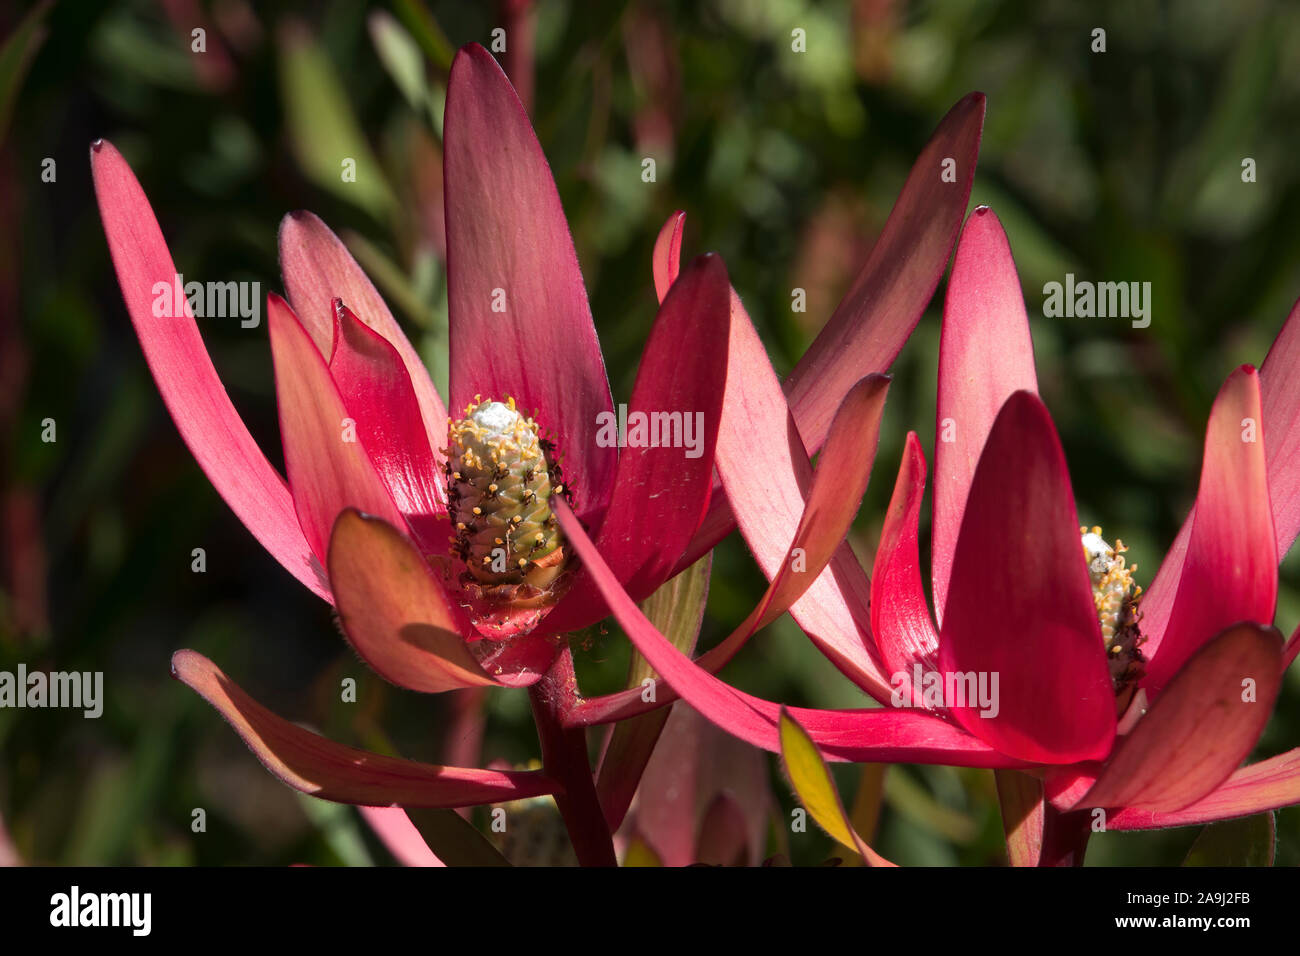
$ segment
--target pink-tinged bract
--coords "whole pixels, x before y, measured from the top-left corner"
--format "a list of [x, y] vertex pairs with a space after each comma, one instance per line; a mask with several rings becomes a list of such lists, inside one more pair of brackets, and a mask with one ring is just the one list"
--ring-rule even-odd
[[594, 517], [607, 506], [619, 452], [597, 443], [596, 416], [613, 410], [608, 383], [573, 242], [548, 165], [523, 108], [497, 62], [481, 46], [469, 45], [456, 54], [448, 83], [444, 143], [450, 330], [450, 407], [458, 412], [480, 395], [503, 400], [509, 395], [556, 436], [565, 476], [581, 514]]
[[321, 567], [299, 525], [288, 486], [259, 449], [235, 409], [219, 379], [183, 294], [167, 296], [182, 307], [179, 315], [155, 316], [154, 307], [159, 288], [173, 289], [179, 277], [151, 207], [132, 171], [115, 147], [101, 139], [91, 147], [91, 168], [101, 217], [126, 306], [157, 387], [187, 446], [217, 491], [261, 544], [295, 577], [322, 597], [330, 597]]
[[945, 303], [940, 344], [934, 479], [932, 580], [937, 623], [942, 625], [957, 539], [975, 471], [992, 425], [1006, 400], [1016, 391], [1037, 392], [1032, 345], [1020, 284], [1005, 233], [992, 210], [981, 206], [968, 218], [957, 247]]
[[1238, 621], [1272, 622], [1278, 586], [1276, 548], [1267, 479], [1264, 430], [1259, 391], [1259, 375], [1253, 367], [1244, 366], [1231, 374], [1220, 390], [1207, 426], [1201, 479], [1190, 535], [1168, 620], [1160, 630], [1157, 621], [1143, 617], [1148, 629], [1146, 651], [1151, 658], [1144, 684], [1157, 695], [1187, 659], [1211, 637]]
[[1074, 502], [1063, 452], [1046, 408], [1032, 392], [1017, 392], [1008, 399], [995, 421], [973, 479], [953, 559], [944, 624], [940, 632], [938, 659], [941, 674], [998, 675], [999, 689], [996, 713], [986, 715], [977, 701], [948, 701], [952, 713], [967, 730], [1004, 753], [1032, 762], [1065, 763], [1101, 758], [1108, 752], [1115, 733], [1115, 706], [1087, 569], [1081, 553]]

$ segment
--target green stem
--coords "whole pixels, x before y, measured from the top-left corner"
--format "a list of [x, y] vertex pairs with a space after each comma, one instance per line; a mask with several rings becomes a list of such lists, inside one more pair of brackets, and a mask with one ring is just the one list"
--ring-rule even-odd
[[555, 798], [580, 865], [585, 866], [617, 866], [617, 861], [611, 835], [599, 802], [589, 761], [585, 728], [564, 729], [563, 718], [578, 700], [577, 685], [571, 653], [566, 645], [546, 675], [530, 689], [530, 699], [540, 740], [544, 771], [563, 785], [565, 792]]

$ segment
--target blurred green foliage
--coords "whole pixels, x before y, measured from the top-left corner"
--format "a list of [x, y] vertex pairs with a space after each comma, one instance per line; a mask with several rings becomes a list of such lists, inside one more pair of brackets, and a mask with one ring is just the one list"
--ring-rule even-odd
[[[107, 707], [98, 721], [73, 712], [0, 710], [0, 815], [23, 859], [44, 863], [353, 863], [391, 859], [353, 813], [298, 797], [265, 774], [211, 709], [167, 675], [173, 649], [199, 649], [272, 709], [348, 743], [435, 761], [449, 753], [452, 701], [395, 690], [366, 670], [337, 637], [328, 611], [258, 548], [194, 466], [157, 396], [121, 303], [89, 184], [86, 145], [109, 136], [135, 167], [184, 274], [278, 285], [275, 230], [286, 211], [310, 207], [345, 236], [444, 383], [446, 306], [439, 237], [441, 103], [451, 51], [502, 24], [492, 4], [113, 0], [68, 2], [40, 10], [0, 58], [0, 120], [13, 108], [1, 155], [11, 249], [5, 347], [25, 357], [20, 371], [6, 364], [0, 486], [9, 501], [32, 501], [40, 533], [4, 535], [26, 589], [1, 596], [0, 666], [105, 671]], [[688, 210], [686, 252], [720, 251], [779, 372], [788, 371], [846, 290], [922, 145], [947, 107], [973, 88], [988, 93], [988, 115], [972, 203], [992, 203], [1009, 232], [1032, 320], [1041, 388], [1065, 442], [1082, 518], [1126, 539], [1148, 583], [1196, 490], [1202, 430], [1215, 390], [1236, 362], [1260, 362], [1300, 288], [1300, 7], [1278, 0], [1070, 3], [747, 0], [613, 4], [542, 0], [534, 5], [534, 119], [573, 229], [616, 399], [626, 401], [655, 307], [648, 260], [655, 233], [674, 208]], [[993, 776], [985, 771], [900, 766], [889, 770], [876, 849], [902, 864], [996, 863], [1003, 853]], [[875, 476], [854, 535], [868, 564], [908, 429], [932, 448], [941, 290], [896, 365]], [[785, 619], [754, 640], [726, 674], [749, 691], [796, 704], [861, 707], [864, 700]], [[280, 463], [266, 330], [213, 319], [202, 330], [230, 394], [269, 457]], [[1155, 315], [1148, 330], [1107, 319], [1042, 319], [1042, 285], [1071, 271], [1084, 278], [1151, 281]], [[717, 551], [701, 648], [730, 632], [761, 592], [761, 577], [734, 537]], [[519, 764], [538, 752], [524, 694], [489, 694], [484, 754]], [[1198, 830], [1094, 837], [1090, 864], [1182, 863]], [[584, 634], [578, 669], [588, 691], [613, 690], [627, 677], [628, 645], [615, 628]], [[1300, 743], [1300, 675], [1293, 667], [1259, 757]], [[1300, 863], [1300, 809], [1277, 814], [1278, 863]], [[1300, 577], [1288, 561], [1277, 623], [1288, 632], [1300, 618]], [[820, 861], [831, 843], [812, 835], [784, 849], [800, 864]], [[0, 35], [13, 36], [31, 3], [0, 13]], [[339, 155], [357, 159], [358, 184], [339, 182]], [[338, 702], [340, 678], [358, 679], [358, 705]], [[850, 800], [861, 771], [841, 766], [836, 777]], [[808, 312], [790, 312], [793, 287], [808, 289]], [[207, 549], [207, 573], [190, 572], [194, 547]], [[1090, 52], [1093, 28], [1106, 29], [1107, 52]], [[1257, 182], [1241, 183], [1243, 158], [1257, 161]], [[190, 832], [195, 807], [206, 809], [207, 833]], [[57, 421], [57, 443], [41, 442], [44, 418]], [[793, 28], [806, 30], [807, 53], [791, 51]], [[656, 182], [641, 181], [644, 157], [657, 159]], [[191, 50], [197, 26], [206, 29], [206, 52]], [[788, 811], [789, 787], [774, 775], [773, 786]], [[40, 178], [45, 158], [56, 161], [55, 182]]]

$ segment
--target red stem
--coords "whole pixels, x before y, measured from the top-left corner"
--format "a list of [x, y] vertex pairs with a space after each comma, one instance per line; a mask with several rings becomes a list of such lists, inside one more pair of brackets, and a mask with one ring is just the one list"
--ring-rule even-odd
[[1039, 866], [1082, 867], [1087, 845], [1091, 833], [1092, 817], [1090, 811], [1077, 811], [1065, 813], [1055, 810], [1049, 802], [1044, 802], [1044, 831]]
[[589, 760], [585, 728], [565, 729], [562, 724], [565, 716], [578, 700], [577, 685], [570, 651], [566, 645], [545, 677], [530, 688], [530, 698], [540, 740], [544, 771], [562, 784], [565, 792], [555, 798], [580, 865], [585, 866], [617, 866], [617, 861], [611, 836], [600, 805]]

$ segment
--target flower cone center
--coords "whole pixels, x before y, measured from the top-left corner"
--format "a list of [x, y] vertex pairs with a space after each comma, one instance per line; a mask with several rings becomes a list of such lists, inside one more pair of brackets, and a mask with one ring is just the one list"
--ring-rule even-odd
[[463, 418], [450, 422], [447, 467], [449, 508], [453, 526], [452, 551], [465, 564], [464, 582], [475, 596], [495, 604], [529, 606], [544, 602], [566, 565], [563, 539], [551, 507], [552, 496], [565, 492], [553, 458], [554, 445], [541, 437], [536, 422], [518, 410], [513, 399], [501, 402], [477, 398], [466, 410]]
[[1086, 528], [1080, 527], [1081, 540], [1088, 566], [1096, 610], [1105, 646], [1108, 665], [1120, 711], [1125, 708], [1144, 672], [1145, 659], [1139, 647], [1146, 641], [1140, 630], [1141, 612], [1139, 606], [1142, 588], [1136, 584], [1133, 574], [1138, 565], [1128, 566], [1124, 553], [1128, 550], [1119, 538], [1112, 547], [1103, 537], [1101, 527]]

